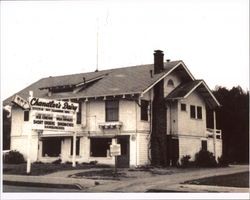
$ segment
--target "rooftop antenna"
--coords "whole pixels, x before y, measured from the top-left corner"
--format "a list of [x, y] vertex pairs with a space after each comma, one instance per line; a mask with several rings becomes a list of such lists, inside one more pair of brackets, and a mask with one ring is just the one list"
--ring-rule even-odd
[[96, 41], [97, 39], [96, 46], [97, 44], [96, 49], [97, 47], [96, 56], [96, 68], [95, 72], [98, 72], [98, 61], [99, 57], [98, 59], [99, 54], [98, 56], [99, 52], [99, 40], [98, 42], [99, 38], [99, 18], [97, 18], [97, 33], [96, 38], [97, 36]]

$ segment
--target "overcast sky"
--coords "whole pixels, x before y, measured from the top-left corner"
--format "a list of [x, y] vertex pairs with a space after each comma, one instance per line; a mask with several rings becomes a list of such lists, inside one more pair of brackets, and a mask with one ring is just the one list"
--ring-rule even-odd
[[97, 56], [97, 31], [99, 35], [99, 60], [99, 70], [126, 66], [153, 63], [153, 50], [160, 49], [164, 51], [165, 59], [178, 60], [183, 60], [195, 78], [205, 80], [212, 90], [217, 84], [228, 88], [239, 85], [245, 90], [249, 88], [249, 9], [248, 0], [202, 0], [142, 1], [95, 1], [10, 1], [1, 2], [1, 90], [2, 100], [44, 77], [92, 71], [96, 70]]

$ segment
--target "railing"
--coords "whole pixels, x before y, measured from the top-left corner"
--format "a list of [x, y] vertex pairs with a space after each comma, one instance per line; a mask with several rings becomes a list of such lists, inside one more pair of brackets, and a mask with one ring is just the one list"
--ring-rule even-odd
[[122, 125], [122, 122], [118, 122], [120, 121], [116, 122], [108, 122], [98, 123], [99, 128], [106, 129], [118, 129], [116, 128], [120, 129]]
[[[213, 138], [214, 133], [214, 129], [210, 128], [207, 128], [206, 133], [207, 137], [212, 138]], [[222, 139], [222, 133], [221, 135], [222, 131], [220, 129], [216, 129], [215, 131], [216, 137], [216, 139]]]

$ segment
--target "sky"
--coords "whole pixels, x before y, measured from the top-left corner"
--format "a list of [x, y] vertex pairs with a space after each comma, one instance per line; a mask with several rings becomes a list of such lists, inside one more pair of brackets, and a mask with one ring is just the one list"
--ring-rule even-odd
[[183, 60], [186, 65], [196, 79], [204, 79], [208, 85], [212, 89], [219, 85], [229, 88], [240, 85], [244, 90], [249, 90], [249, 0], [170, 0], [162, 1], [158, 0], [132, 1], [86, 1], [1, 1], [1, 98], [5, 99], [38, 80], [44, 77], [70, 74], [94, 71], [98, 65], [99, 70], [145, 64], [153, 63], [153, 52], [157, 49], [164, 50], [164, 59]]

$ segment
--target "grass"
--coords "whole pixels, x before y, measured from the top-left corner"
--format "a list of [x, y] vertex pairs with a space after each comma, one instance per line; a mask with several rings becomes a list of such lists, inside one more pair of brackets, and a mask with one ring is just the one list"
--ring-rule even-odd
[[97, 180], [120, 180], [120, 178], [128, 178], [124, 172], [119, 172], [115, 173], [114, 170], [115, 169], [105, 169], [103, 170], [94, 170], [78, 173], [70, 176], [70, 177], [85, 178]]
[[200, 179], [193, 180], [185, 182], [183, 183], [188, 184], [205, 185], [222, 186], [233, 187], [237, 187], [248, 188], [249, 186], [249, 172], [241, 172], [243, 173], [238, 173], [227, 175], [223, 175], [219, 176], [211, 177]]
[[[30, 176], [31, 175], [43, 175], [53, 173], [59, 171], [65, 170], [84, 169], [97, 168], [101, 168], [105, 167], [105, 168], [109, 167], [108, 165], [90, 164], [86, 163], [82, 164], [77, 164], [76, 167], [72, 167], [72, 164], [63, 164], [39, 163], [32, 163]], [[7, 174], [24, 175], [26, 174], [26, 163], [21, 163], [23, 164], [4, 164], [3, 167], [3, 174]]]

